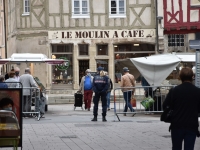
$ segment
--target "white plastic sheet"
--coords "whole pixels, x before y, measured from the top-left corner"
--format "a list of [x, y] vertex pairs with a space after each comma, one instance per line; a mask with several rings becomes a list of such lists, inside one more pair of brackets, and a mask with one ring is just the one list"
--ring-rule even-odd
[[180, 62], [180, 60], [176, 55], [172, 54], [166, 54], [162, 55], [155, 55], [147, 57], [133, 58], [129, 58], [139, 71], [144, 77], [150, 85], [157, 86], [161, 85], [161, 84], [166, 78]]

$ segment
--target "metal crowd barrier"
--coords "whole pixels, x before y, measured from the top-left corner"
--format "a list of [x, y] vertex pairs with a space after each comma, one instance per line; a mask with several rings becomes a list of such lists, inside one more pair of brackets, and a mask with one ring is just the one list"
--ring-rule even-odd
[[40, 120], [41, 116], [40, 110], [38, 104], [39, 106], [40, 96], [40, 88], [34, 87], [23, 87], [23, 89], [30, 89], [31, 95], [30, 93], [31, 105], [32, 107], [32, 99], [34, 99], [35, 108], [36, 109], [30, 112], [24, 112], [24, 104], [23, 106], [24, 102], [24, 96], [22, 99], [22, 110], [23, 112], [21, 113], [26, 114], [35, 114], [35, 118], [36, 117], [38, 121]]
[[[135, 114], [142, 113], [150, 114], [153, 113], [159, 113], [163, 112], [162, 105], [170, 89], [174, 87], [175, 86], [171, 85], [167, 86], [139, 86], [133, 87], [119, 88], [115, 88], [114, 91], [114, 115], [117, 116], [118, 120], [119, 121], [120, 121], [119, 116], [118, 114], [122, 114], [127, 115], [125, 114], [130, 114], [134, 116]], [[125, 103], [124, 96], [122, 90], [128, 88], [129, 91], [131, 91], [131, 95], [132, 95], [134, 90], [134, 97], [136, 100], [136, 107], [132, 107], [134, 110], [134, 112], [131, 112], [129, 108], [128, 108], [127, 112], [124, 112], [125, 104], [128, 103], [128, 101]], [[145, 108], [141, 103], [144, 99], [149, 97], [153, 98], [154, 102], [152, 105], [152, 106], [147, 109], [145, 109]], [[144, 91], [146, 90], [147, 92]], [[126, 94], [125, 96], [127, 96]]]

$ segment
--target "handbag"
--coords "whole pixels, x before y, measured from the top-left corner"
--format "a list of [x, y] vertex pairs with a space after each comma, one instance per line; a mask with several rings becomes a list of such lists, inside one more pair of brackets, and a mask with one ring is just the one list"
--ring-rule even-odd
[[[172, 120], [173, 108], [168, 105], [164, 110], [162, 114], [161, 113], [160, 121], [163, 121], [167, 123], [171, 123]], [[171, 97], [171, 106], [173, 106], [172, 95]], [[173, 91], [173, 87], [171, 90]]]
[[136, 100], [133, 94], [131, 97], [131, 98], [130, 102], [132, 106], [132, 107], [136, 107]]
[[149, 96], [149, 97], [144, 98], [142, 102], [140, 102], [142, 106], [146, 109], [148, 109], [153, 105], [154, 101], [154, 99]]
[[168, 106], [167, 106], [161, 115], [160, 120], [166, 122], [167, 123], [171, 123], [173, 110]]

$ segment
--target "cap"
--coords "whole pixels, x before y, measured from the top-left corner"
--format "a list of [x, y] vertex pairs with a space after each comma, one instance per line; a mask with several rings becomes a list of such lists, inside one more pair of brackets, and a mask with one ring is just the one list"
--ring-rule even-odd
[[17, 67], [16, 66], [15, 71], [19, 71], [18, 72], [21, 70]]
[[88, 69], [84, 72], [92, 72], [90, 71], [92, 70]]
[[129, 72], [129, 71], [128, 67], [124, 67], [123, 70], [125, 72]]
[[104, 70], [104, 68], [100, 66], [100, 67], [97, 68], [97, 72], [98, 71]]

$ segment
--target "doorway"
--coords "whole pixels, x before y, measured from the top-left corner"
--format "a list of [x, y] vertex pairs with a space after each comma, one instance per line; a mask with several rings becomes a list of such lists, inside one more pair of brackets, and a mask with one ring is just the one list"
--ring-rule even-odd
[[84, 75], [85, 75], [85, 72], [88, 68], [89, 70], [89, 60], [79, 60], [79, 86], [81, 81], [81, 80]]

